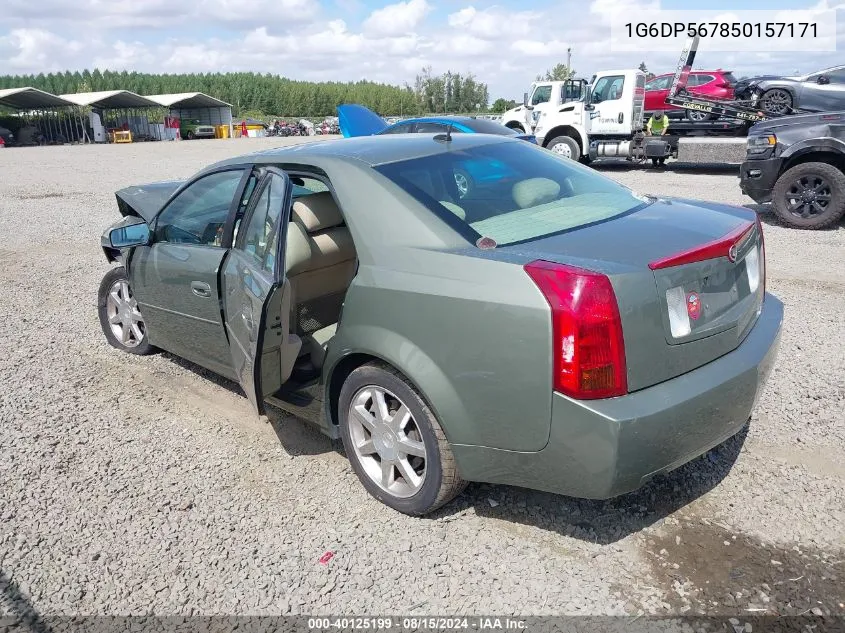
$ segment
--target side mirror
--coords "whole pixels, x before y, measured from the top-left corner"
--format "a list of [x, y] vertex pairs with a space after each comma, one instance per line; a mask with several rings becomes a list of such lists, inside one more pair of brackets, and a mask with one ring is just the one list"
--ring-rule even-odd
[[827, 75], [822, 75], [818, 77], [817, 83], [821, 85], [826, 85], [830, 83], [830, 79]]
[[111, 246], [115, 248], [126, 248], [149, 245], [151, 234], [149, 227], [146, 223], [139, 223], [122, 226], [112, 229], [109, 233], [109, 241]]
[[532, 106], [529, 102], [529, 93], [525, 91], [523, 98], [523, 105], [525, 108], [530, 110], [533, 109], [533, 104]]

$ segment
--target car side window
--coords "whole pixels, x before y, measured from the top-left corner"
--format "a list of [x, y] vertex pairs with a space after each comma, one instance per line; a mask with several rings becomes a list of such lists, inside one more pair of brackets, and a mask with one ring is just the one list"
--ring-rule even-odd
[[826, 74], [829, 79], [831, 84], [845, 84], [845, 68], [839, 68], [831, 71]]
[[690, 81], [688, 85], [693, 86], [700, 86], [709, 83], [715, 79], [712, 75], [702, 74], [692, 74], [690, 77]]
[[275, 265], [278, 240], [279, 221], [285, 196], [285, 181], [276, 174], [271, 174], [266, 186], [261, 192], [250, 215], [241, 237], [237, 244], [237, 248], [249, 254], [256, 265], [269, 274], [273, 274]]
[[430, 122], [421, 122], [417, 123], [416, 132], [419, 133], [442, 133], [446, 131], [446, 125], [440, 123]]
[[610, 76], [601, 77], [596, 83], [595, 89], [593, 91], [593, 103], [600, 103], [605, 101], [616, 100], [621, 98], [624, 85], [624, 75]]
[[646, 84], [645, 89], [650, 91], [653, 90], [661, 90], [668, 89], [671, 83], [672, 77], [661, 77], [652, 80]]
[[536, 87], [531, 100], [531, 105], [536, 105], [549, 102], [551, 97], [552, 89], [552, 85], [542, 85]]
[[403, 124], [398, 124], [385, 130], [382, 134], [401, 134], [408, 133], [411, 131], [412, 123], [405, 123]]
[[232, 242], [236, 241], [239, 229], [250, 200], [257, 184], [259, 179], [257, 174], [254, 170], [250, 175], [250, 176], [244, 189], [236, 214], [234, 226]]
[[159, 215], [156, 223], [155, 234], [156, 241], [162, 242], [196, 244], [216, 246], [222, 246], [223, 229], [229, 214], [231, 204], [243, 175], [242, 168], [214, 173], [203, 177], [191, 184], [174, 198]]

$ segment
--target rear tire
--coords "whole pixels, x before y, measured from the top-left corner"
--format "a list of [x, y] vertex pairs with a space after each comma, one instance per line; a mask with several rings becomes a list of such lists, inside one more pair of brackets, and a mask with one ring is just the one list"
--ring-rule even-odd
[[836, 224], [845, 214], [845, 174], [836, 167], [827, 163], [809, 162], [793, 167], [782, 174], [778, 179], [773, 189], [772, 205], [777, 217], [790, 227], [806, 229], [823, 229]]
[[104, 277], [98, 290], [98, 315], [103, 333], [111, 346], [125, 352], [138, 355], [147, 355], [157, 351], [149, 342], [145, 324], [130, 287], [129, 280], [124, 267], [120, 266], [112, 269]]
[[[463, 491], [467, 484], [460, 476], [448, 441], [434, 414], [418, 392], [398, 371], [383, 363], [372, 362], [355, 369], [345, 380], [339, 397], [338, 406], [341, 437], [352, 468], [369, 493], [384, 504], [402, 513], [414, 516], [425, 515], [448, 503]], [[407, 415], [399, 414], [406, 423], [397, 421], [397, 413], [403, 406]], [[379, 413], [379, 397], [384, 403], [385, 416]], [[414, 452], [403, 452], [402, 447], [415, 446]], [[381, 419], [388, 420], [390, 424], [382, 424]]]
[[759, 100], [760, 108], [765, 112], [777, 115], [783, 115], [788, 114], [792, 111], [793, 105], [793, 97], [787, 90], [776, 88], [765, 91], [761, 96]]
[[581, 157], [581, 152], [579, 144], [570, 136], [563, 135], [553, 138], [545, 147], [550, 151], [564, 157], [569, 158], [575, 161], [579, 161]]
[[195, 136], [194, 132], [190, 131], [189, 131], [186, 136], [187, 140], [192, 140], [196, 137]]

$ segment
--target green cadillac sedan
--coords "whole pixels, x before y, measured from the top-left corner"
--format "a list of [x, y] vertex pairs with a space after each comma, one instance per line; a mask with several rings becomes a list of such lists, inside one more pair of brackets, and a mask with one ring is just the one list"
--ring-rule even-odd
[[[510, 484], [588, 498], [608, 498], [636, 490], [657, 474], [674, 469], [735, 435], [748, 421], [775, 360], [783, 314], [782, 303], [766, 292], [764, 240], [760, 221], [747, 209], [681, 199], [662, 199], [640, 195], [590, 169], [525, 142], [500, 136], [450, 133], [373, 136], [311, 143], [252, 154], [213, 165], [188, 180], [128, 187], [115, 194], [122, 219], [103, 234], [102, 249], [112, 266], [99, 287], [99, 316], [106, 339], [115, 348], [137, 355], [164, 349], [239, 383], [259, 416], [268, 403], [318, 425], [330, 438], [341, 438], [359, 480], [373, 496], [400, 512], [421, 516], [449, 502], [471, 481]], [[456, 172], [473, 180], [464, 192], [457, 191]]]

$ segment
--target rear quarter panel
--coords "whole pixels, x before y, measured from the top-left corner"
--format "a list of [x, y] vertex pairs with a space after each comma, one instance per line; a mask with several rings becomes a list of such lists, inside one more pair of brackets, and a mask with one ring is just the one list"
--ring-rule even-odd
[[464, 241], [429, 211], [370, 168], [345, 165], [329, 173], [358, 251], [359, 268], [347, 294], [338, 333], [329, 349], [324, 377], [330, 382], [332, 370], [343, 357], [355, 353], [366, 353], [392, 364], [414, 384], [432, 408], [451, 443], [484, 446], [519, 451], [538, 451], [548, 443], [551, 415], [551, 319], [547, 303], [517, 262], [494, 261]]

